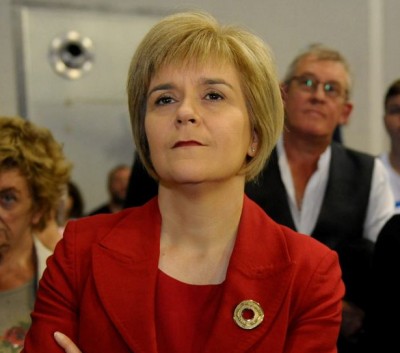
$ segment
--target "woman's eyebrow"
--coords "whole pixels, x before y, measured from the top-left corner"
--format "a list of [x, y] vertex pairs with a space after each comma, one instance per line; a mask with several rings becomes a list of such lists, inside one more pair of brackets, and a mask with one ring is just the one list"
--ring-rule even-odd
[[[225, 85], [233, 89], [233, 87], [230, 83], [223, 79], [217, 78], [204, 78], [200, 80], [200, 84], [204, 85], [206, 84], [215, 85], [220, 84]], [[166, 90], [174, 88], [174, 85], [170, 83], [165, 83], [154, 86], [148, 93], [148, 96], [157, 91]]]
[[150, 96], [153, 92], [162, 90], [166, 90], [170, 89], [174, 87], [173, 85], [169, 83], [164, 83], [166, 84], [160, 84], [155, 86], [148, 92], [148, 96]]
[[212, 85], [217, 84], [221, 84], [226, 85], [231, 88], [233, 88], [233, 87], [230, 83], [223, 79], [217, 78], [204, 78], [201, 83], [204, 84], [210, 84]]

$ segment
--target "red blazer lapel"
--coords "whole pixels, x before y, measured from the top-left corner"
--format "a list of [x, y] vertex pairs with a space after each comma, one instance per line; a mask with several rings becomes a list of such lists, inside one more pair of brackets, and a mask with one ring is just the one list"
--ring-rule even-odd
[[[251, 352], [253, 347], [276, 323], [275, 319], [281, 308], [293, 274], [293, 267], [287, 250], [287, 246], [281, 228], [267, 217], [246, 197], [242, 217], [235, 247], [228, 269], [225, 286], [217, 321], [213, 325], [212, 334], [205, 350], [209, 353], [226, 352]], [[233, 317], [236, 306], [246, 300], [252, 300], [258, 303], [264, 312], [264, 319], [260, 325], [252, 329], [243, 329], [234, 321]]]
[[[118, 230], [114, 229], [100, 244], [93, 249], [93, 275], [100, 299], [110, 319], [133, 351], [150, 353], [157, 352], [156, 340], [154, 299], [159, 255], [159, 243], [161, 219], [156, 201], [153, 201], [151, 207], [147, 207], [142, 217], [129, 217], [118, 225]], [[143, 229], [149, 229], [148, 235], [143, 233]], [[159, 215], [154, 220], [154, 214]]]

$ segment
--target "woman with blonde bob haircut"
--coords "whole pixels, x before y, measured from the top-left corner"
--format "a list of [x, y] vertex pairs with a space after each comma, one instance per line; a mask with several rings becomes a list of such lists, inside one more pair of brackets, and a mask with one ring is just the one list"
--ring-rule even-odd
[[163, 66], [172, 65], [196, 65], [200, 67], [206, 62], [210, 61], [222, 66], [231, 64], [235, 66], [240, 76], [240, 81], [246, 101], [251, 124], [251, 128], [258, 137], [259, 147], [255, 156], [249, 160], [243, 171], [246, 176], [246, 180], [250, 180], [257, 176], [263, 167], [281, 133], [283, 125], [283, 106], [280, 94], [279, 82], [275, 73], [276, 69], [271, 52], [262, 40], [251, 33], [239, 27], [226, 25], [222, 27], [213, 17], [206, 13], [193, 12], [185, 15], [178, 14], [170, 16], [151, 29], [137, 49], [130, 66], [127, 87], [129, 108], [134, 139], [139, 156], [150, 175], [158, 179], [150, 159], [148, 144], [144, 127], [147, 93], [151, 78]]
[[139, 45], [130, 65], [127, 88], [132, 129], [139, 156], [148, 171], [158, 182], [158, 194], [142, 206], [129, 208], [114, 214], [93, 216], [69, 222], [43, 277], [32, 317], [33, 323], [25, 341], [24, 353], [59, 351], [61, 346], [67, 353], [114, 352], [179, 353], [261, 352], [288, 353], [305, 352], [334, 353], [341, 319], [341, 301], [344, 291], [337, 254], [312, 238], [301, 235], [276, 223], [244, 194], [245, 181], [256, 178], [269, 156], [283, 127], [283, 107], [279, 85], [270, 51], [263, 41], [250, 32], [238, 27], [220, 25], [211, 15], [200, 12], [184, 12], [165, 17], [152, 28]]

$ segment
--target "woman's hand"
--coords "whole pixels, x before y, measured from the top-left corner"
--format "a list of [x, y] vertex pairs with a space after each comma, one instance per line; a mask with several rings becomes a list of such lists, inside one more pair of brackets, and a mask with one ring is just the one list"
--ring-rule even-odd
[[57, 343], [64, 349], [66, 353], [82, 353], [80, 350], [69, 337], [60, 332], [55, 332], [54, 335], [54, 337]]

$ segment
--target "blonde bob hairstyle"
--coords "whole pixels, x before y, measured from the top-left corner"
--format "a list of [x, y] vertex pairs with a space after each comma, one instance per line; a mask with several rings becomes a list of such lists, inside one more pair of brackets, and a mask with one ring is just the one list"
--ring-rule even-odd
[[38, 223], [32, 227], [39, 232], [45, 228], [53, 210], [57, 207], [64, 192], [68, 181], [69, 182], [72, 165], [65, 157], [61, 145], [56, 141], [51, 133], [48, 129], [34, 125], [34, 124], [20, 117], [0, 117], [0, 173], [5, 171], [14, 170], [18, 170], [25, 178], [32, 197], [34, 210], [42, 213], [41, 217]]
[[152, 27], [139, 45], [131, 61], [128, 75], [127, 88], [128, 100], [133, 136], [138, 154], [144, 166], [151, 176], [157, 180], [157, 174], [152, 164], [144, 124], [148, 91], [151, 79], [163, 66], [192, 64], [201, 65], [211, 61], [219, 65], [233, 64], [239, 73], [250, 119], [251, 133], [256, 132], [258, 140], [258, 148], [255, 156], [247, 159], [242, 171], [248, 181], [255, 178], [262, 170], [283, 128], [283, 106], [278, 78], [272, 54], [269, 48], [259, 37], [244, 29], [236, 26], [221, 25], [208, 13], [195, 11], [178, 13], [166, 17]]

